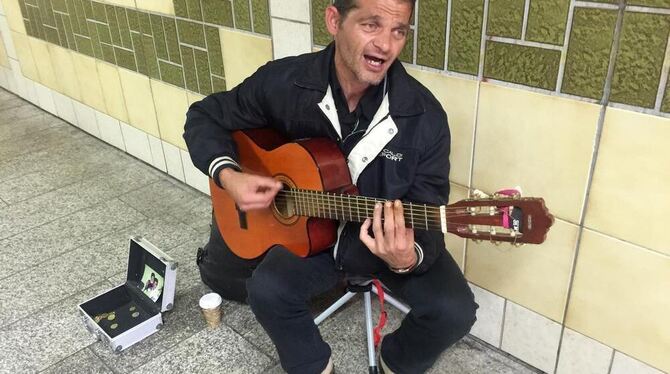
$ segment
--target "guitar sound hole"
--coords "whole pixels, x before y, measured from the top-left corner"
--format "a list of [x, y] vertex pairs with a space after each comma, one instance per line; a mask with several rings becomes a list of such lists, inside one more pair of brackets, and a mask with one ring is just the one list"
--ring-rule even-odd
[[[293, 201], [293, 199], [288, 196], [280, 191], [279, 195], [275, 198], [274, 205], [275, 212], [283, 219], [288, 219], [295, 216], [295, 207]], [[287, 191], [288, 187], [285, 183], [282, 191]]]

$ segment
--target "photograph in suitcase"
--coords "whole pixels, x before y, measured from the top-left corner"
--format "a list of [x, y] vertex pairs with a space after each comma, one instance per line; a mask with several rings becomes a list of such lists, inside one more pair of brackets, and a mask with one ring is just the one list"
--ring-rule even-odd
[[141, 237], [132, 237], [129, 242], [128, 269], [125, 283], [78, 305], [79, 311], [88, 330], [99, 339], [109, 345], [112, 350], [119, 352], [126, 349], [162, 328], [163, 321], [161, 312], [172, 310], [174, 300], [177, 263], [147, 240]]

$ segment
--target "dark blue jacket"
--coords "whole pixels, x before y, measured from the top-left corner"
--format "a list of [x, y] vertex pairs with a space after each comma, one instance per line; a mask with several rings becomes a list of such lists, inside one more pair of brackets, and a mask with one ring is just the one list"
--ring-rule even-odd
[[[236, 149], [230, 135], [231, 130], [271, 126], [290, 139], [325, 137], [339, 142], [341, 136], [337, 114], [329, 85], [329, 65], [334, 55], [334, 44], [321, 51], [272, 61], [263, 66], [233, 90], [213, 94], [191, 106], [187, 114], [184, 137], [194, 165], [203, 172], [218, 180], [218, 172], [225, 166], [237, 166]], [[439, 103], [429, 91], [406, 72], [400, 62], [396, 61], [387, 72], [388, 92], [366, 133], [349, 154], [348, 163], [352, 177], [361, 195], [436, 205], [444, 205], [448, 202], [450, 134], [446, 114]], [[370, 252], [358, 238], [360, 224], [349, 222], [342, 229], [335, 252], [337, 266], [348, 272], [359, 274], [373, 274], [387, 269], [386, 264]], [[415, 240], [424, 252], [424, 259], [414, 273], [424, 273], [439, 254], [446, 250], [442, 232], [415, 230]]]

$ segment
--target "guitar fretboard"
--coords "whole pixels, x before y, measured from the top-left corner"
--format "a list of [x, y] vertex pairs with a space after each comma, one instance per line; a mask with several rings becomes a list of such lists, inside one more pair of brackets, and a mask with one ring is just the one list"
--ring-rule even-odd
[[[284, 189], [278, 193], [275, 199], [275, 204], [280, 211], [284, 210], [289, 215], [294, 215], [360, 222], [373, 217], [374, 208], [377, 203], [385, 203], [387, 200], [353, 195], [339, 194], [319, 191], [295, 189]], [[405, 226], [411, 228], [442, 231], [440, 207], [423, 204], [417, 204], [409, 202], [403, 202], [403, 207]]]

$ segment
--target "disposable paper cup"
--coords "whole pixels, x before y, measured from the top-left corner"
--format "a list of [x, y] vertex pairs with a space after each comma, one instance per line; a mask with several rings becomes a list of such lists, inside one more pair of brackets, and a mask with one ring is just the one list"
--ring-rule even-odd
[[221, 296], [216, 293], [208, 293], [200, 298], [199, 305], [202, 311], [204, 317], [208, 325], [213, 328], [219, 326], [221, 318], [221, 308], [222, 300]]

